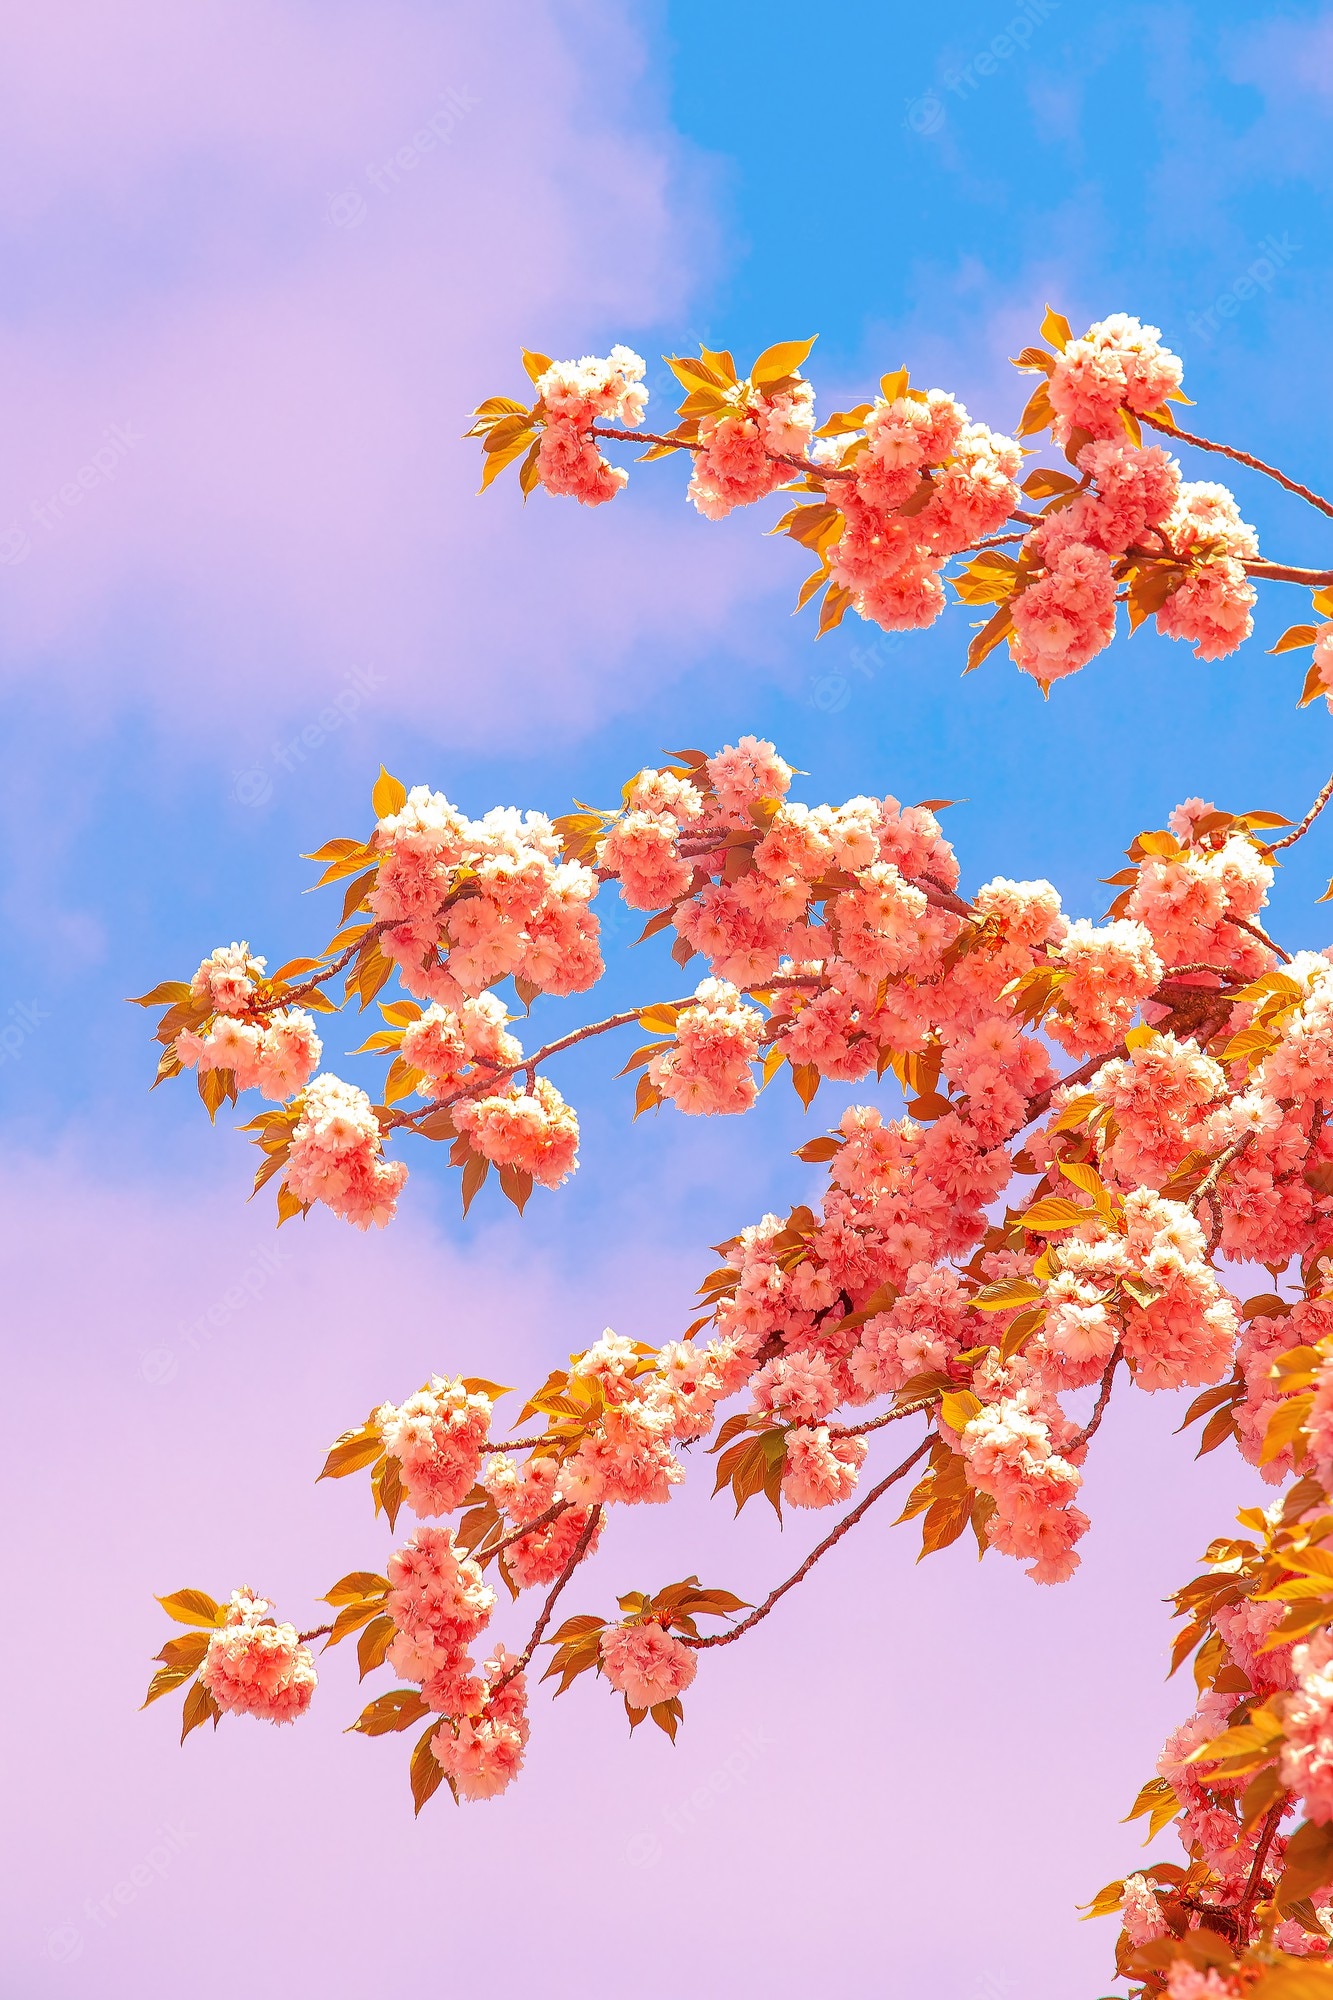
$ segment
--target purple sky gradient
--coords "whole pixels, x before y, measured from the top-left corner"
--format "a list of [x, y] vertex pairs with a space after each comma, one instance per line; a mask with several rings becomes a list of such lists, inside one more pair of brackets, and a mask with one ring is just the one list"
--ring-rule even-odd
[[[418, 1153], [398, 1224], [367, 1240], [321, 1216], [277, 1236], [240, 1141], [181, 1090], [153, 1095], [146, 1020], [121, 1002], [238, 934], [279, 958], [325, 940], [300, 851], [359, 827], [379, 759], [477, 809], [606, 798], [666, 744], [717, 744], [755, 726], [811, 772], [802, 796], [955, 796], [966, 881], [1048, 873], [1076, 912], [1099, 912], [1123, 843], [1188, 793], [1299, 810], [1328, 771], [1323, 715], [1296, 723], [1281, 662], [1200, 667], [1146, 635], [1043, 704], [1007, 669], [958, 680], [961, 623], [878, 653], [850, 626], [818, 650], [788, 615], [799, 567], [749, 519], [710, 528], [682, 505], [678, 469], [645, 468], [615, 508], [520, 504], [512, 480], [482, 498], [464, 413], [483, 394], [521, 392], [520, 343], [563, 355], [636, 344], [660, 393], [667, 342], [758, 346], [822, 328], [818, 388], [826, 410], [903, 360], [1001, 426], [1022, 407], [1008, 364], [1050, 298], [1077, 318], [1122, 308], [1160, 319], [1212, 426], [1316, 476], [1307, 412], [1326, 372], [1329, 15], [1302, 3], [1221, 24], [1197, 4], [1056, 11], [1029, 53], [966, 99], [947, 80], [995, 31], [994, 8], [810, 10], [577, 0], [230, 0], [56, 0], [8, 20], [1, 82], [0, 659], [7, 708], [0, 988], [7, 1625], [0, 1724], [6, 1802], [0, 2000], [117, 2000], [378, 1990], [806, 1996], [826, 1992], [980, 2000], [1107, 1991], [1111, 1932], [1074, 1911], [1140, 1851], [1120, 1819], [1191, 1694], [1164, 1679], [1168, 1594], [1254, 1486], [1230, 1453], [1193, 1465], [1175, 1397], [1116, 1402], [1089, 1468], [1085, 1567], [1053, 1592], [963, 1546], [921, 1565], [885, 1510], [744, 1644], [705, 1661], [675, 1749], [585, 1680], [554, 1707], [539, 1693], [524, 1779], [502, 1801], [458, 1812], [443, 1794], [413, 1823], [403, 1741], [345, 1738], [359, 1705], [349, 1648], [327, 1657], [314, 1713], [293, 1731], [232, 1722], [179, 1748], [173, 1704], [136, 1712], [165, 1627], [153, 1593], [251, 1583], [304, 1623], [336, 1576], [388, 1556], [362, 1480], [313, 1484], [330, 1439], [437, 1368], [531, 1386], [605, 1325], [655, 1341], [681, 1331], [713, 1239], [812, 1190], [789, 1154], [811, 1130], [786, 1095], [742, 1123], [630, 1119], [600, 1057], [569, 1064], [586, 1140], [579, 1177], [518, 1220], [483, 1198], [462, 1225], [454, 1180]], [[709, 1504], [703, 1466], [671, 1507], [617, 1520], [570, 1610], [691, 1571], [756, 1598], [801, 1560], [817, 1527]], [[1216, 337], [1189, 330], [1272, 232], [1297, 243], [1278, 284]], [[1288, 943], [1325, 943], [1310, 909], [1330, 867], [1312, 840], [1281, 885]], [[293, 762], [279, 754], [357, 673], [368, 691], [353, 720]], [[1296, 515], [1243, 488], [1244, 509], [1298, 561], [1322, 546]], [[680, 981], [644, 956], [609, 981], [612, 1004]], [[443, 106], [448, 143], [416, 143]]]

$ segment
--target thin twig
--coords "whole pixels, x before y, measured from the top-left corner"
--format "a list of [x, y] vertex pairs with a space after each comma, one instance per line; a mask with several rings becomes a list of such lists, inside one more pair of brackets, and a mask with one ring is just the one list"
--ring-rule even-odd
[[518, 1074], [532, 1070], [549, 1058], [590, 1038], [637, 1021], [643, 1013], [657, 1006], [687, 1007], [694, 1004], [694, 995], [684, 999], [667, 1002], [650, 1002], [572, 1031], [508, 1066], [486, 1066], [485, 1073], [469, 1076], [459, 1088], [414, 1112], [392, 1114], [390, 1124], [397, 1129], [415, 1129], [417, 1122], [470, 1097], [480, 1089], [489, 1092]]
[[1269, 843], [1270, 847], [1275, 850], [1289, 846], [1301, 838], [1306, 833], [1333, 796], [1333, 776], [1331, 776], [1319, 793], [1307, 813], [1294, 829], [1280, 839]]
[[508, 1683], [525, 1670], [541, 1640], [558, 1598], [584, 1557], [601, 1520], [602, 1510], [600, 1504], [590, 1509], [588, 1520], [570, 1557], [547, 1597], [524, 1652], [489, 1688], [487, 1699], [492, 1700]]
[[1262, 928], [1240, 917], [1229, 915], [1222, 920], [1246, 932], [1274, 952], [1285, 963], [1291, 963], [1291, 955], [1264, 932]]
[[1189, 1204], [1195, 1209], [1201, 1201], [1211, 1198], [1218, 1185], [1222, 1174], [1254, 1140], [1254, 1132], [1247, 1132], [1222, 1152], [1213, 1163], [1195, 1191]]
[[1280, 581], [1314, 589], [1326, 588], [1333, 584], [1333, 570], [1318, 570], [1255, 559], [1243, 560], [1242, 566], [1247, 576], [1266, 581]]
[[704, 1637], [682, 1639], [682, 1644], [697, 1649], [732, 1643], [768, 1615], [782, 1597], [805, 1577], [820, 1557], [835, 1545], [864, 1515], [879, 1498], [903, 1477], [930, 1449], [932, 1437], [929, 1433], [917, 1448], [903, 1463], [871, 1489], [864, 1498], [811, 1553], [797, 1571], [779, 1586], [745, 1619], [728, 1631]]
[[1100, 1425], [1110, 1400], [1114, 1375], [1123, 1355], [1123, 1346], [1117, 1342], [1102, 1378], [1099, 1393], [1089, 1421], [1080, 1432], [1061, 1449], [1061, 1455], [1067, 1458], [1074, 1452], [1083, 1449]]
[[475, 1557], [487, 1560], [497, 1556], [527, 1536], [550, 1524], [571, 1508], [573, 1503], [565, 1500], [559, 1500], [528, 1523], [516, 1529], [497, 1543], [474, 1550]]
[[1269, 1809], [1265, 1819], [1248, 1880], [1236, 1917], [1236, 1936], [1238, 1947], [1243, 1950], [1248, 1941], [1250, 1918], [1259, 1890], [1267, 1857], [1281, 1818], [1288, 1802], [1284, 1793]]
[[298, 1639], [300, 1643], [305, 1644], [315, 1639], [332, 1633], [334, 1626], [330, 1623], [299, 1634]]
[[1215, 442], [1183, 430], [1171, 422], [1164, 422], [1147, 414], [1139, 416], [1141, 422], [1179, 441], [1226, 456], [1273, 479], [1287, 490], [1304, 499], [1327, 516], [1333, 518], [1333, 503], [1259, 459], [1236, 448]]
[[932, 1407], [939, 1399], [937, 1392], [929, 1396], [894, 1409], [862, 1424], [843, 1426], [830, 1426], [828, 1434], [831, 1440], [865, 1435], [888, 1424]]

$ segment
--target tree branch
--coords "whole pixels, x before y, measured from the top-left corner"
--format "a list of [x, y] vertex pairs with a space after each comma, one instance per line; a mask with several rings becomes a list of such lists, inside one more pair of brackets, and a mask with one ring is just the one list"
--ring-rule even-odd
[[1328, 516], [1333, 518], [1333, 503], [1259, 459], [1236, 448], [1221, 444], [1183, 430], [1171, 422], [1164, 422], [1149, 415], [1142, 415], [1139, 421], [1168, 436], [1201, 449], [1221, 454], [1269, 477]]
[[1264, 932], [1262, 928], [1242, 918], [1234, 916], [1226, 916], [1221, 920], [1237, 928], [1243, 930], [1270, 949], [1285, 963], [1291, 963], [1291, 955]]
[[748, 1617], [726, 1632], [703, 1637], [683, 1639], [682, 1644], [697, 1649], [731, 1643], [767, 1616], [785, 1594], [803, 1580], [821, 1556], [834, 1546], [865, 1514], [874, 1503], [906, 1474], [928, 1452], [933, 1438], [929, 1433], [914, 1452], [898, 1467], [877, 1484], [864, 1498], [811, 1553], [797, 1571], [773, 1591]]
[[1248, 1942], [1250, 1919], [1262, 1880], [1264, 1867], [1281, 1818], [1288, 1802], [1285, 1794], [1273, 1803], [1264, 1819], [1263, 1827], [1246, 1887], [1236, 1915], [1237, 1945], [1242, 1952]]
[[1123, 1346], [1117, 1342], [1102, 1378], [1098, 1396], [1088, 1423], [1083, 1428], [1061, 1451], [1061, 1456], [1068, 1458], [1072, 1453], [1083, 1449], [1100, 1426], [1110, 1399], [1114, 1375], [1123, 1355]]
[[568, 1561], [549, 1592], [524, 1652], [491, 1686], [488, 1695], [489, 1700], [528, 1666], [549, 1622], [557, 1600], [585, 1555], [602, 1517], [602, 1508], [599, 1504], [590, 1509], [588, 1520]]
[[1287, 847], [1299, 840], [1306, 833], [1333, 796], [1333, 775], [1321, 790], [1303, 818], [1294, 829], [1283, 837], [1270, 843], [1271, 848], [1275, 850]]

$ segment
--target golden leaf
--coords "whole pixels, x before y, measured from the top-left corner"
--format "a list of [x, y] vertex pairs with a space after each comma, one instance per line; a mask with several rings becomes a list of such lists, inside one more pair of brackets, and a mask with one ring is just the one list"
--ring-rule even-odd
[[219, 1606], [211, 1597], [201, 1591], [190, 1589], [183, 1589], [157, 1600], [172, 1619], [187, 1626], [214, 1628], [218, 1624]]

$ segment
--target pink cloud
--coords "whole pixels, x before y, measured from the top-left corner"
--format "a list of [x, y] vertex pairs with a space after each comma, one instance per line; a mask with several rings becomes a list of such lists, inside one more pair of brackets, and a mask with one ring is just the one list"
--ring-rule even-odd
[[[10, 1819], [2, 1958], [26, 1996], [156, 1994], [164, 1963], [184, 1969], [197, 2000], [223, 2000], [244, 1966], [262, 1966], [262, 1990], [346, 1990], [420, 1973], [570, 1996], [617, 1986], [626, 1965], [645, 2000], [668, 2000], [697, 1969], [700, 1988], [802, 1995], [837, 1979], [983, 1996], [1085, 1986], [1102, 1972], [1108, 1936], [1076, 1924], [1073, 1906], [1134, 1860], [1135, 1834], [1117, 1823], [1191, 1691], [1159, 1684], [1168, 1631], [1161, 1598], [1232, 1514], [1235, 1464], [1193, 1466], [1171, 1399], [1137, 1397], [1111, 1411], [1090, 1476], [1086, 1569], [1072, 1585], [1042, 1592], [1010, 1565], [956, 1549], [916, 1568], [913, 1531], [872, 1519], [744, 1644], [711, 1657], [692, 1692], [679, 1745], [642, 1730], [632, 1741], [606, 1687], [585, 1682], [556, 1704], [537, 1691], [528, 1770], [505, 1800], [458, 1813], [443, 1794], [413, 1823], [402, 1742], [342, 1735], [361, 1700], [346, 1649], [323, 1657], [316, 1711], [292, 1731], [233, 1721], [180, 1747], [169, 1703], [138, 1713], [151, 1655], [166, 1632], [153, 1593], [250, 1581], [299, 1618], [344, 1569], [381, 1566], [390, 1544], [360, 1479], [313, 1484], [325, 1443], [386, 1394], [402, 1394], [434, 1368], [468, 1366], [524, 1386], [608, 1316], [659, 1339], [683, 1313], [697, 1262], [584, 1255], [577, 1270], [515, 1258], [484, 1228], [459, 1248], [434, 1233], [424, 1205], [372, 1239], [329, 1225], [273, 1233], [268, 1212], [210, 1192], [108, 1182], [72, 1156], [54, 1164], [11, 1158], [0, 1177], [7, 1229], [0, 1265], [11, 1343], [3, 1503], [10, 1522], [0, 1717]], [[737, 1526], [699, 1464], [682, 1499], [621, 1517], [568, 1608], [609, 1608], [614, 1593], [694, 1571], [755, 1600], [817, 1540], [815, 1524], [748, 1510]], [[960, 1840], [971, 1874], [964, 1904], [941, 1905], [942, 1857]]]
[[574, 352], [680, 318], [712, 259], [706, 169], [666, 124], [639, 42], [612, 6], [506, 5], [465, 12], [394, 0], [375, 15], [298, 4], [180, 9], [141, 0], [116, 16], [71, 2], [17, 27], [0, 93], [9, 159], [0, 206], [21, 288], [0, 325], [0, 378], [9, 384], [0, 488], [0, 626], [12, 674], [74, 684], [96, 710], [145, 699], [177, 721], [236, 735], [299, 711], [360, 662], [384, 671], [388, 706], [473, 745], [586, 725], [600, 709], [632, 704], [641, 685], [626, 662], [654, 660], [661, 674], [775, 580], [756, 537], [718, 537], [685, 511], [678, 468], [635, 474], [661, 490], [591, 516], [540, 496], [524, 511], [514, 481], [478, 500], [480, 453], [460, 440], [468, 409], [485, 394], [523, 391], [520, 344]]

